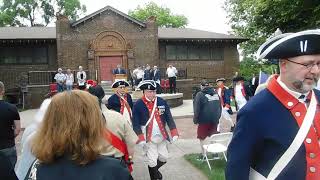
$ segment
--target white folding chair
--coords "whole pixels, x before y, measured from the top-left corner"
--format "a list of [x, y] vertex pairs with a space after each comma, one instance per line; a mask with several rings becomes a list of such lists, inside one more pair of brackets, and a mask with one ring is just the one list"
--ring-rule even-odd
[[229, 132], [225, 133], [213, 134], [213, 135], [209, 137], [208, 142], [207, 144], [203, 145], [204, 151], [204, 158], [206, 161], [208, 165], [210, 170], [211, 170], [211, 166], [209, 162], [209, 160], [214, 160], [219, 159], [221, 158], [215, 158], [209, 159], [208, 156], [209, 153], [214, 154], [218, 154], [222, 153], [225, 160], [227, 161], [226, 154], [227, 148], [231, 140], [233, 134], [231, 133], [233, 132]]

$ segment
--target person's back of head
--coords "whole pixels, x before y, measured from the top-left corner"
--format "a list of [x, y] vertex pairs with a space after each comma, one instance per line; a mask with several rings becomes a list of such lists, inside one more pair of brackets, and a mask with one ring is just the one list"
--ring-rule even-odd
[[54, 96], [44, 116], [42, 124], [33, 141], [32, 147], [32, 151], [36, 157], [40, 160], [41, 163], [53, 163], [57, 158], [65, 156], [73, 160], [78, 164], [86, 164], [96, 159], [100, 153], [103, 141], [103, 136], [105, 124], [97, 101], [97, 98], [84, 91], [74, 90], [73, 91], [60, 93]]

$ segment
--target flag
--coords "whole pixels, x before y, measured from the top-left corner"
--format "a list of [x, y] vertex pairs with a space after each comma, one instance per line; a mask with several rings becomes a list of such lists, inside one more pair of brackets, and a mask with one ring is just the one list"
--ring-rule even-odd
[[269, 75], [260, 70], [259, 77], [259, 85], [265, 83], [267, 80], [269, 76]]

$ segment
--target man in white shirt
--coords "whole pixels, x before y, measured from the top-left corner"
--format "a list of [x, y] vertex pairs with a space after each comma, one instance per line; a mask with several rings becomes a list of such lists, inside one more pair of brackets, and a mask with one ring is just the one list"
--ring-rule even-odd
[[63, 92], [64, 90], [64, 85], [66, 81], [66, 77], [65, 74], [62, 73], [62, 69], [60, 68], [58, 68], [58, 72], [55, 76], [54, 78], [56, 81], [58, 89], [58, 92]]
[[81, 66], [79, 66], [79, 71], [77, 73], [77, 77], [79, 89], [82, 90], [86, 89], [86, 77], [87, 79], [86, 74], [86, 73], [87, 72], [83, 71], [83, 67]]
[[176, 93], [176, 78], [178, 73], [177, 69], [170, 64], [168, 68], [167, 69], [166, 74], [167, 74], [169, 79], [170, 93]]
[[144, 75], [144, 71], [141, 66], [138, 66], [133, 72], [133, 73], [136, 78], [135, 83], [136, 87], [143, 79]]

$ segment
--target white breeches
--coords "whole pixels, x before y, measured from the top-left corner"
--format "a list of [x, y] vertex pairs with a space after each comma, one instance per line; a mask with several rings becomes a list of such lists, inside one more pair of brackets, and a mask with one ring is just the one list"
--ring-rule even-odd
[[169, 154], [167, 146], [167, 142], [165, 139], [163, 142], [157, 143], [149, 142], [145, 145], [144, 150], [146, 158], [145, 159], [147, 164], [151, 167], [155, 167], [157, 165], [157, 161], [159, 158], [159, 161], [164, 162], [166, 162], [168, 158]]

